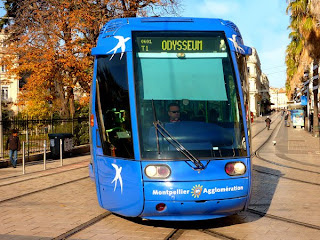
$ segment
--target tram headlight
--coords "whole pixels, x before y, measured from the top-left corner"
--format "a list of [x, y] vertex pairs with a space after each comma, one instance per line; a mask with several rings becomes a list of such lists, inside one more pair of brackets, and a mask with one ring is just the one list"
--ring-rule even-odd
[[168, 178], [171, 174], [171, 169], [166, 165], [148, 165], [145, 169], [145, 173], [147, 177], [152, 178], [158, 178], [156, 179], [163, 178]]
[[226, 164], [225, 169], [226, 173], [231, 176], [242, 175], [246, 172], [246, 167], [244, 163], [240, 162], [230, 162]]

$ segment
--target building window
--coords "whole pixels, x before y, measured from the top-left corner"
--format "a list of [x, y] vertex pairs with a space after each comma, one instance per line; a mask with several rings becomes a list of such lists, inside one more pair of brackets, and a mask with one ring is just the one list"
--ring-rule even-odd
[[1, 67], [1, 71], [4, 72], [8, 71], [7, 70], [7, 69], [6, 65], [2, 65]]
[[8, 97], [9, 93], [8, 95], [9, 90], [8, 92], [8, 87], [2, 87], [1, 92], [2, 96], [1, 94], [2, 98], [2, 100], [8, 100], [9, 96]]
[[6, 41], [4, 40], [3, 39], [1, 43], [2, 47], [6, 48], [4, 47], [7, 47]]

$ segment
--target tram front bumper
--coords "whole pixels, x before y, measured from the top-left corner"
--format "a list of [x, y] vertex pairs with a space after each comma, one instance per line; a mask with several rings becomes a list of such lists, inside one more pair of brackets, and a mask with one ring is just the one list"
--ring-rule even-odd
[[160, 202], [166, 205], [164, 210], [160, 212], [155, 209], [159, 201], [146, 201], [143, 213], [140, 217], [147, 219], [154, 220], [180, 221], [203, 220], [224, 217], [238, 212], [244, 209], [248, 197], [240, 197], [242, 198], [228, 199], [224, 200], [202, 201], [185, 202], [165, 201]]
[[[144, 182], [145, 192], [145, 203], [144, 210], [141, 217], [148, 219], [167, 220], [197, 220], [223, 217], [243, 210], [249, 197], [249, 181], [247, 177], [224, 180], [189, 182]], [[165, 204], [165, 208], [158, 212], [157, 205], [159, 204]]]

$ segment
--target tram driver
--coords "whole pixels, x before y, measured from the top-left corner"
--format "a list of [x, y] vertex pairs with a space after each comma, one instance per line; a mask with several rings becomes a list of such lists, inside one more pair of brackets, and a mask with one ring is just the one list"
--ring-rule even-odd
[[168, 113], [170, 122], [180, 122], [180, 108], [178, 104], [176, 103], [171, 103], [168, 108]]

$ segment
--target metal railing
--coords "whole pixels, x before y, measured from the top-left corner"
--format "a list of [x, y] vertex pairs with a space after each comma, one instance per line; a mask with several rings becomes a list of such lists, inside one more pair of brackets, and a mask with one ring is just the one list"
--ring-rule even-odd
[[21, 143], [21, 149], [18, 153], [18, 157], [22, 157], [22, 143], [25, 142], [25, 156], [27, 157], [33, 154], [43, 153], [44, 149], [44, 140], [47, 140], [45, 145], [46, 151], [50, 151], [50, 140], [47, 134], [56, 133], [69, 133], [73, 134], [73, 145], [78, 146], [89, 143], [89, 124], [88, 117], [79, 117], [81, 118], [61, 119], [32, 119], [12, 118], [14, 119], [0, 121], [0, 125], [2, 125], [3, 132], [3, 136], [1, 136], [3, 145], [3, 152], [0, 145], [0, 159], [5, 159], [9, 157], [9, 150], [6, 149], [6, 145], [8, 137], [13, 129], [17, 129], [19, 133], [19, 139]]
[[[22, 174], [25, 174], [26, 172], [26, 161], [25, 146], [25, 142], [22, 142]], [[43, 170], [47, 170], [47, 158], [46, 151], [47, 151], [46, 147], [47, 143], [45, 139], [44, 141], [43, 158]], [[63, 165], [63, 142], [61, 138], [59, 142], [60, 156], [60, 167], [64, 166]]]

